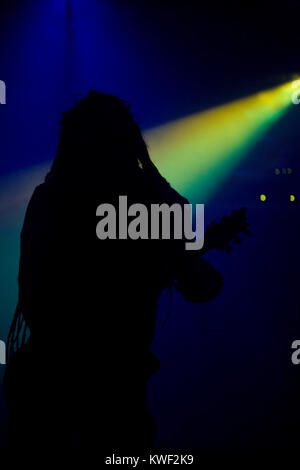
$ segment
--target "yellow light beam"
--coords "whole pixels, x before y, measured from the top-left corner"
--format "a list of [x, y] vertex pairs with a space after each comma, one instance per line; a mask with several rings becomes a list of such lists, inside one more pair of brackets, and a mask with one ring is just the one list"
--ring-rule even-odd
[[184, 194], [192, 200], [200, 195], [206, 200], [230, 171], [273, 123], [280, 118], [292, 103], [292, 81], [282, 85], [218, 107], [180, 119], [157, 128], [152, 129], [145, 133], [151, 157], [161, 172], [176, 189]]

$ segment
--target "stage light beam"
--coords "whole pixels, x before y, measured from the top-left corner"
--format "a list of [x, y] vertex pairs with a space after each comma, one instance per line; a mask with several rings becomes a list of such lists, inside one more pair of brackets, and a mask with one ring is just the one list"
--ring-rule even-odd
[[249, 150], [259, 139], [284, 113], [292, 103], [291, 97], [292, 93], [291, 82], [276, 87], [218, 107], [183, 118], [151, 130], [146, 133], [146, 139], [148, 143], [151, 156], [161, 172], [174, 187], [194, 202], [206, 202], [234, 166], [246, 155]]

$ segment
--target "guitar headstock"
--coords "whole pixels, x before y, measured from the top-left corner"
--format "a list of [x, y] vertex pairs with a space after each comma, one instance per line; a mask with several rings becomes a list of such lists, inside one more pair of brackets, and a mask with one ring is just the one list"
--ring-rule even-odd
[[224, 250], [229, 253], [232, 249], [231, 242], [235, 244], [239, 244], [243, 239], [238, 235], [243, 234], [247, 235], [250, 234], [246, 217], [246, 208], [241, 208], [241, 209], [233, 211], [231, 215], [222, 217], [222, 221], [220, 223], [212, 222], [206, 230], [205, 233], [205, 239], [204, 248], [207, 250], [211, 249]]

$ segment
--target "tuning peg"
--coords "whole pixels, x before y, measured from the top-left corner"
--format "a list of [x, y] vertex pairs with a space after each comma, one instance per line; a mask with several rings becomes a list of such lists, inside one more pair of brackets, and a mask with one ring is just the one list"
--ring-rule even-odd
[[234, 240], [234, 244], [240, 244], [242, 240], [240, 237], [235, 237]]
[[251, 231], [247, 228], [243, 230], [243, 233], [246, 235], [250, 235]]
[[228, 245], [225, 250], [227, 252], [225, 253], [230, 253], [232, 251], [232, 247], [229, 245]]

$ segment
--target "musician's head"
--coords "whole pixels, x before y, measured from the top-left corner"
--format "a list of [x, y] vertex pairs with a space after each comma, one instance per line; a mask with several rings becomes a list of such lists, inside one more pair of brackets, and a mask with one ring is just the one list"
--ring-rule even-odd
[[63, 113], [61, 124], [61, 129], [57, 154], [48, 177], [59, 177], [66, 178], [72, 176], [81, 178], [109, 172], [126, 172], [151, 163], [145, 142], [140, 129], [130, 111], [130, 105], [126, 102], [115, 96], [95, 91], [91, 91], [69, 111]]

